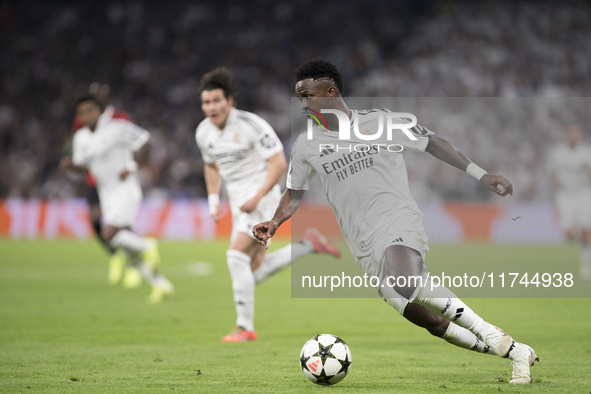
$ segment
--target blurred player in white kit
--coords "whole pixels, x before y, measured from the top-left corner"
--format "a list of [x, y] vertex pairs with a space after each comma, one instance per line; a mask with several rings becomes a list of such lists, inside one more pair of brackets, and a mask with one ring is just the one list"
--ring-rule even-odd
[[258, 338], [254, 328], [254, 302], [255, 286], [299, 257], [311, 253], [327, 253], [340, 258], [340, 252], [314, 229], [307, 229], [301, 242], [293, 243], [266, 255], [266, 247], [259, 244], [252, 234], [252, 227], [256, 224], [270, 219], [281, 196], [278, 183], [287, 167], [282, 144], [272, 127], [260, 117], [252, 113], [235, 109], [236, 90], [233, 83], [231, 72], [225, 68], [218, 68], [202, 76], [200, 85], [202, 109], [206, 117], [199, 125], [196, 131], [196, 140], [205, 164], [205, 178], [211, 215], [216, 222], [221, 218], [219, 194], [222, 180], [225, 180], [232, 213], [232, 234], [226, 255], [228, 267], [231, 275], [237, 319], [235, 331], [221, 338], [223, 342], [238, 342], [253, 341]]
[[[99, 198], [95, 180], [91, 174], [87, 173], [85, 178], [86, 186], [86, 191], [85, 195], [88, 205], [92, 227], [98, 239], [108, 252], [110, 254], [108, 280], [110, 284], [117, 284], [123, 277], [123, 285], [127, 288], [133, 288], [141, 286], [141, 274], [136, 268], [131, 265], [126, 265], [126, 260], [122, 251], [118, 251], [108, 242], [102, 238], [102, 216]], [[104, 109], [102, 115], [104, 117], [109, 116], [114, 119], [121, 119], [131, 121], [129, 115], [120, 109], [115, 108], [113, 105], [109, 104], [111, 88], [109, 84], [94, 82], [88, 87], [88, 93], [95, 97]], [[75, 116], [72, 123], [72, 130], [74, 134], [85, 126], [81, 119], [77, 116]], [[72, 141], [70, 140], [67, 145], [71, 149]], [[68, 151], [67, 155], [73, 154]]]
[[108, 114], [104, 113], [100, 104], [94, 96], [88, 95], [79, 99], [76, 106], [76, 113], [84, 125], [73, 137], [73, 157], [64, 157], [60, 163], [60, 169], [70, 169], [82, 172], [89, 171], [96, 180], [104, 224], [101, 231], [103, 238], [115, 248], [123, 249], [130, 263], [137, 268], [152, 287], [149, 301], [153, 303], [160, 302], [163, 297], [173, 292], [173, 285], [157, 271], [160, 258], [155, 241], [144, 238], [131, 230], [140, 207], [143, 195], [137, 173], [138, 165], [136, 160], [147, 154], [150, 136], [146, 130], [126, 120], [113, 118]]
[[559, 214], [560, 224], [563, 229], [568, 240], [579, 242], [580, 273], [583, 280], [591, 280], [591, 259], [588, 239], [591, 226], [591, 147], [583, 143], [583, 134], [581, 128], [577, 125], [570, 125], [564, 129], [565, 143], [559, 145], [551, 150], [547, 167], [555, 192], [555, 199]]

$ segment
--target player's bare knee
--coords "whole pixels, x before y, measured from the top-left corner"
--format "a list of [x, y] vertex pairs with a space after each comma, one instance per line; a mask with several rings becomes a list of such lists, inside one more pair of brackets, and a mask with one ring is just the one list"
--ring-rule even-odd
[[251, 269], [253, 272], [258, 268], [259, 268], [263, 261], [265, 257], [266, 253], [266, 251], [262, 245], [257, 245], [261, 247], [261, 249], [258, 249], [258, 248], [254, 250], [251, 256]]
[[410, 303], [406, 305], [403, 315], [407, 320], [416, 325], [425, 329], [434, 336], [441, 337], [445, 334], [450, 323], [449, 321], [436, 314], [424, 306], [416, 303]]
[[445, 320], [446, 319], [441, 319], [441, 323], [427, 327], [426, 328], [429, 333], [434, 336], [439, 337], [443, 337], [449, 325], [449, 321]]
[[101, 231], [101, 235], [104, 240], [110, 243], [118, 231], [118, 229], [112, 226], [104, 226]]

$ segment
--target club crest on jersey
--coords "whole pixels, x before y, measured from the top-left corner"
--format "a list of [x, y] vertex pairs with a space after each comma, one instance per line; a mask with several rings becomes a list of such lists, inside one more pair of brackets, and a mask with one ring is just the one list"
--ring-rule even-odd
[[233, 137], [233, 139], [235, 143], [239, 143], [241, 139], [240, 135], [239, 133], [235, 133]]

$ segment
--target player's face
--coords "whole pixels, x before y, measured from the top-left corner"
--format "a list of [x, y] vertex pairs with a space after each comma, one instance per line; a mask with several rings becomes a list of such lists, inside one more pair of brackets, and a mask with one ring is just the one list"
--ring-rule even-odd
[[322, 78], [315, 80], [310, 78], [296, 82], [295, 89], [296, 96], [301, 100], [303, 110], [307, 107], [319, 111], [322, 109], [327, 109], [332, 107], [331, 102], [333, 100], [327, 100], [326, 98], [338, 97], [338, 91], [330, 79], [326, 78]]
[[78, 104], [76, 113], [77, 115], [85, 126], [94, 129], [98, 122], [100, 116], [102, 112], [99, 106], [95, 102], [91, 101], [86, 101]]
[[206, 117], [208, 117], [212, 123], [220, 129], [224, 127], [233, 105], [233, 97], [226, 98], [222, 89], [214, 89], [208, 91], [204, 90], [201, 94], [202, 109]]

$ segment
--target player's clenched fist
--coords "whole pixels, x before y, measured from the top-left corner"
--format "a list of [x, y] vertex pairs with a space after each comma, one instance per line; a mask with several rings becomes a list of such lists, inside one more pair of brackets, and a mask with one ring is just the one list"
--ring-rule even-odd
[[508, 194], [513, 195], [513, 186], [509, 180], [500, 175], [486, 174], [482, 176], [481, 181], [487, 189], [501, 196], [505, 196]]
[[267, 241], [274, 235], [276, 231], [278, 226], [275, 221], [267, 221], [262, 223], [258, 224], [253, 227], [253, 234], [260, 244], [267, 246]]

